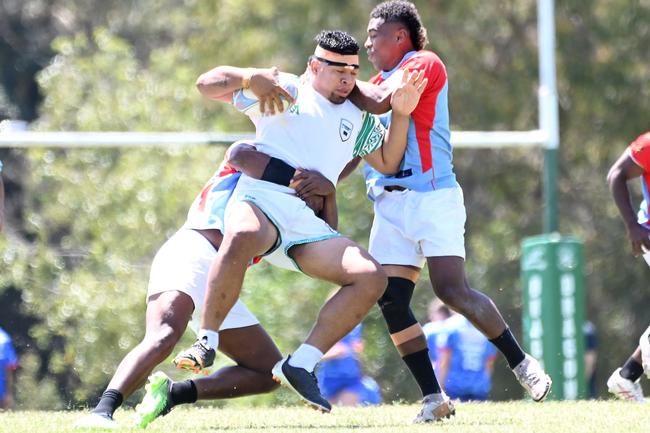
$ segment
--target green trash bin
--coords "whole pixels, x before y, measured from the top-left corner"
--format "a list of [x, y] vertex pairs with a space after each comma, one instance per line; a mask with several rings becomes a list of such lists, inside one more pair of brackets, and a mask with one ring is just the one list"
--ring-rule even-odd
[[585, 342], [583, 327], [585, 319], [584, 264], [582, 242], [575, 238], [554, 233], [525, 238], [522, 243], [521, 267], [523, 286], [523, 322], [524, 344], [527, 351], [541, 362], [553, 381], [552, 391], [548, 398], [555, 400], [568, 400], [583, 399], [587, 397], [584, 362]]

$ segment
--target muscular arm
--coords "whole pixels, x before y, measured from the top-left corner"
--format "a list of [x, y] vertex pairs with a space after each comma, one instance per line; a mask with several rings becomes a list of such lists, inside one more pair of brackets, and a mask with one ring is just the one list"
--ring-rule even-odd
[[248, 86], [257, 97], [260, 104], [260, 112], [274, 114], [276, 109], [281, 113], [284, 109], [284, 105], [281, 99], [283, 97], [290, 102], [294, 102], [294, 98], [278, 83], [279, 72], [276, 67], [266, 69], [244, 68], [229, 66], [219, 66], [199, 76], [196, 83], [197, 88], [201, 94], [210, 99], [226, 102], [230, 102], [233, 92]]
[[614, 164], [610, 169], [607, 178], [610, 190], [620, 214], [625, 224], [626, 228], [632, 247], [634, 256], [642, 254], [642, 244], [650, 250], [650, 240], [647, 238], [650, 233], [646, 228], [638, 224], [636, 214], [631, 202], [629, 190], [627, 184], [628, 180], [639, 177], [644, 173], [643, 169], [636, 164], [627, 151], [625, 151]]
[[340, 174], [338, 179], [337, 184], [349, 176], [358, 166], [361, 160], [361, 158], [359, 157], [355, 157], [345, 166], [343, 170]]
[[255, 179], [261, 179], [265, 169], [271, 157], [261, 152], [257, 151], [255, 147], [251, 144], [239, 142], [230, 147], [226, 154], [227, 162], [237, 170]]
[[357, 80], [356, 85], [349, 97], [349, 98], [359, 109], [375, 114], [383, 114], [389, 111], [391, 107], [390, 106], [391, 89], [385, 84], [377, 85]]
[[199, 76], [196, 82], [196, 86], [200, 93], [207, 98], [226, 102], [230, 100], [233, 92], [242, 88], [242, 82], [245, 75], [249, 75], [256, 71], [255, 69], [242, 68], [230, 66], [219, 66]]
[[390, 175], [398, 171], [407, 146], [407, 136], [411, 112], [415, 109], [428, 82], [421, 70], [402, 74], [402, 81], [392, 94], [391, 99], [392, 112], [390, 124], [385, 136], [383, 146], [365, 156], [366, 161], [382, 174]]
[[338, 230], [338, 212], [336, 200], [336, 193], [335, 193], [325, 196], [324, 195], [324, 200], [323, 207], [319, 215], [320, 218], [327, 222], [329, 226], [335, 230]]
[[[338, 215], [336, 201], [336, 192], [332, 184], [321, 175], [315, 172], [308, 172], [300, 170], [295, 170], [295, 177], [301, 180], [295, 188], [299, 197], [304, 200], [311, 209], [321, 218], [329, 224], [332, 228], [337, 229], [338, 223]], [[271, 157], [259, 151], [251, 144], [239, 142], [230, 147], [226, 153], [227, 162], [237, 170], [255, 179], [262, 179], [266, 167]], [[318, 195], [319, 191], [323, 189], [322, 182], [326, 182], [329, 184], [328, 193], [324, 195]], [[302, 193], [306, 184], [311, 184], [314, 188], [309, 192]]]
[[399, 169], [402, 160], [407, 146], [407, 136], [409, 124], [409, 116], [393, 113], [391, 122], [385, 136], [384, 143], [381, 147], [367, 155], [364, 158], [371, 166], [381, 173], [387, 175], [395, 174]]
[[391, 109], [391, 99], [393, 91], [402, 84], [404, 71], [399, 69], [385, 81], [378, 85], [367, 82], [357, 80], [355, 88], [349, 97], [354, 104], [362, 110], [375, 114], [383, 114], [387, 112]]

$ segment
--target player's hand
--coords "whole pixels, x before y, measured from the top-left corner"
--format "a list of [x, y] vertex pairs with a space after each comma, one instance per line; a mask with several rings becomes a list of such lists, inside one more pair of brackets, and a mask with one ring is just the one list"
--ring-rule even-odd
[[322, 212], [324, 205], [324, 196], [315, 195], [308, 198], [303, 198], [308, 207], [312, 209], [317, 216]]
[[628, 237], [631, 243], [633, 254], [635, 257], [641, 255], [642, 255], [646, 252], [650, 252], [650, 232], [647, 228], [640, 224], [635, 223], [627, 227]]
[[407, 116], [415, 109], [428, 82], [428, 78], [424, 78], [424, 71], [420, 70], [418, 71], [404, 71], [400, 85], [394, 90], [391, 99], [391, 105], [393, 113]]
[[273, 115], [277, 112], [283, 112], [284, 108], [282, 98], [286, 99], [291, 103], [295, 102], [291, 94], [280, 85], [279, 80], [279, 72], [276, 66], [269, 69], [259, 69], [254, 72], [250, 80], [250, 90], [255, 94], [259, 101], [261, 112], [266, 115]]
[[295, 189], [298, 196], [304, 200], [308, 199], [314, 196], [326, 196], [335, 193], [335, 186], [327, 178], [317, 171], [304, 170], [299, 168], [291, 181], [289, 186]]

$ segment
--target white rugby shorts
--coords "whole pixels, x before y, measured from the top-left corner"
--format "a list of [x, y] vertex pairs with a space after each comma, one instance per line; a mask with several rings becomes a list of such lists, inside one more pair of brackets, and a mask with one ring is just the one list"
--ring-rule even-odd
[[[163, 244], [155, 256], [151, 268], [147, 295], [147, 299], [156, 294], [169, 291], [177, 291], [188, 294], [194, 303], [194, 311], [189, 325], [197, 334], [200, 326], [201, 314], [207, 284], [208, 272], [217, 252], [207, 239], [193, 229], [182, 228]], [[260, 323], [240, 299], [235, 304], [226, 317], [220, 330], [245, 327]]]
[[426, 257], [455, 256], [465, 258], [464, 236], [466, 216], [462, 188], [456, 187], [424, 192], [418, 192], [409, 190], [399, 191], [385, 191], [378, 196], [374, 204], [375, 215], [370, 235], [369, 252], [381, 264], [409, 265], [422, 268]]
[[293, 189], [243, 176], [240, 179], [226, 210], [226, 224], [228, 224], [229, 207], [236, 202], [245, 201], [253, 204], [260, 209], [278, 230], [279, 240], [277, 247], [265, 255], [264, 259], [273, 265], [289, 270], [301, 272], [300, 268], [287, 253], [292, 246], [321, 241], [340, 236], [338, 232], [330, 227], [325, 221], [317, 217], [304, 201], [292, 194]]

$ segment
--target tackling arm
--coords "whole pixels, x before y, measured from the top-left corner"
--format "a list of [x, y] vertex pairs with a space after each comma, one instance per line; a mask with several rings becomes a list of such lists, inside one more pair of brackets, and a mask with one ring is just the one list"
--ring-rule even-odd
[[218, 100], [228, 102], [231, 98], [233, 92], [242, 88], [246, 87], [245, 76], [250, 81], [252, 73], [258, 70], [253, 69], [241, 68], [229, 66], [219, 66], [199, 76], [196, 82], [196, 86], [201, 94], [210, 99]]
[[328, 223], [329, 226], [335, 230], [338, 230], [338, 212], [336, 200], [336, 192], [335, 192], [324, 197], [324, 201], [322, 211], [317, 215], [323, 220]]
[[[287, 164], [282, 163], [284, 168], [287, 172], [282, 176], [290, 180], [291, 184], [278, 183], [295, 188], [297, 196], [304, 200], [307, 204], [317, 215], [328, 223], [332, 228], [336, 229], [338, 225], [338, 218], [335, 187], [323, 176], [319, 173], [314, 171], [297, 170]], [[272, 159], [280, 161], [258, 151], [251, 143], [238, 142], [230, 147], [226, 153], [226, 162], [239, 171], [253, 178], [279, 183], [269, 176], [267, 169]]]
[[361, 81], [357, 81], [355, 87], [349, 97], [350, 100], [359, 108], [364, 111], [374, 114], [384, 114], [390, 110], [391, 89], [385, 84], [377, 85]]
[[407, 146], [407, 136], [410, 120], [410, 113], [415, 109], [426, 86], [428, 81], [424, 76], [423, 70], [403, 73], [401, 85], [392, 93], [391, 100], [392, 112], [390, 125], [384, 139], [384, 145], [364, 157], [366, 161], [382, 174], [390, 175], [398, 171]]
[[282, 112], [284, 108], [281, 97], [286, 98], [291, 104], [295, 100], [278, 82], [279, 70], [275, 67], [267, 69], [243, 68], [228, 66], [219, 66], [199, 76], [196, 83], [197, 88], [201, 94], [210, 99], [226, 102], [230, 102], [234, 91], [249, 88], [259, 100], [261, 112], [275, 114], [275, 108]]
[[627, 180], [638, 177], [644, 174], [643, 169], [637, 165], [626, 150], [619, 158], [610, 169], [607, 178], [610, 190], [620, 214], [625, 224], [632, 247], [634, 256], [642, 254], [642, 246], [650, 250], [649, 230], [637, 223], [636, 213], [631, 203]]

